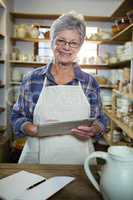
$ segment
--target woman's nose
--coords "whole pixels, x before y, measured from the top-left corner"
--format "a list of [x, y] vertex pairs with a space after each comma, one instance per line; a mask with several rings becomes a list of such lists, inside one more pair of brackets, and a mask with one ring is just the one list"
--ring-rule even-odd
[[67, 42], [64, 44], [64, 48], [68, 50], [70, 49], [70, 45], [69, 42]]

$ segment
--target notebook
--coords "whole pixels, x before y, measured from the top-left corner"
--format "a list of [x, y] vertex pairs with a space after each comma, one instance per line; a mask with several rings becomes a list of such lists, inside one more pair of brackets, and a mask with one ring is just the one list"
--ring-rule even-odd
[[45, 177], [29, 172], [25, 171], [20, 171], [16, 173], [0, 180], [0, 199], [7, 200], [31, 200], [35, 199], [40, 200], [45, 200], [47, 199], [60, 190], [69, 183], [71, 182], [75, 179], [74, 177], [66, 176], [58, 176], [52, 177], [30, 189], [27, 189], [31, 186], [45, 179]]

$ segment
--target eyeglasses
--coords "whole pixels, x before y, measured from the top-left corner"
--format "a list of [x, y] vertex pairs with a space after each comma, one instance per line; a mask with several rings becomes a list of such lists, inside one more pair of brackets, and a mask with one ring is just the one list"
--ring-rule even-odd
[[56, 43], [58, 46], [62, 46], [63, 47], [68, 44], [70, 46], [68, 47], [74, 48], [78, 48], [80, 45], [80, 43], [72, 41], [69, 42], [63, 39], [56, 39]]

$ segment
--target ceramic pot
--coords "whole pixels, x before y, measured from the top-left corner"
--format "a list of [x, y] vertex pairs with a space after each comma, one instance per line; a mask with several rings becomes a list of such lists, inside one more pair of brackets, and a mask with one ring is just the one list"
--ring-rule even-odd
[[25, 38], [27, 33], [27, 25], [23, 24], [21, 24], [17, 26], [17, 37], [21, 38]]
[[[132, 148], [125, 146], [111, 146], [113, 147], [109, 147], [108, 152], [102, 152], [100, 151], [94, 152], [85, 160], [84, 167], [86, 174], [91, 182], [98, 191], [102, 193], [104, 200], [133, 200], [133, 148]], [[106, 163], [101, 171], [100, 186], [94, 177], [90, 169], [90, 164], [93, 158], [94, 159], [96, 158], [101, 158], [106, 161]]]
[[32, 25], [31, 29], [30, 34], [32, 38], [38, 38], [39, 36], [39, 29], [36, 27]]

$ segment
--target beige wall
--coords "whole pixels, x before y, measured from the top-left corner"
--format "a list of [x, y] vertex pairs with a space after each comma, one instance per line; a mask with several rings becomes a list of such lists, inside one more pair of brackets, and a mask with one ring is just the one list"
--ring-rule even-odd
[[114, 10], [118, 7], [123, 0], [36, 0], [38, 1], [32, 0], [13, 0], [14, 4], [14, 11], [17, 12], [25, 12], [36, 13], [55, 14], [59, 14], [70, 11], [71, 10], [75, 10], [78, 12], [84, 14], [82, 15], [95, 16], [110, 16]]

